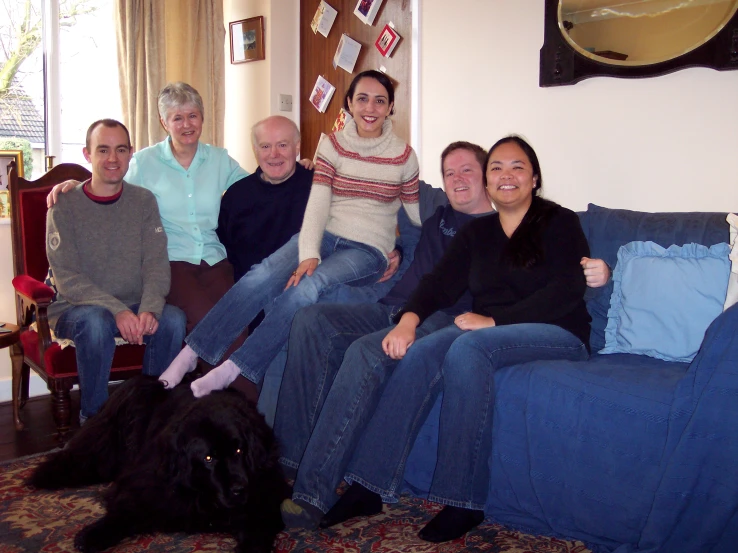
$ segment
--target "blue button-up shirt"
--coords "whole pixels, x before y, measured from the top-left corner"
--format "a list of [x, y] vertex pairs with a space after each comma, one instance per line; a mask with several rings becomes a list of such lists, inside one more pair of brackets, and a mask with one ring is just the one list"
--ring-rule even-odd
[[225, 149], [206, 144], [200, 143], [189, 169], [184, 169], [174, 156], [168, 139], [135, 153], [125, 178], [127, 182], [147, 188], [155, 195], [168, 241], [168, 253], [170, 261], [183, 261], [199, 265], [202, 260], [212, 265], [226, 258], [226, 250], [218, 239], [216, 232], [222, 194], [235, 182], [248, 175], [235, 160], [230, 157]]

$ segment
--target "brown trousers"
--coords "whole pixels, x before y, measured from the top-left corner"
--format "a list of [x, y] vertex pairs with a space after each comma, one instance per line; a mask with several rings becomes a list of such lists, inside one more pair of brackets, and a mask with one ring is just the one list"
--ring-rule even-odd
[[[186, 315], [187, 323], [186, 329], [188, 335], [196, 325], [225, 294], [234, 283], [233, 267], [227, 260], [223, 260], [211, 266], [203, 260], [198, 266], [189, 262], [174, 261], [170, 262], [171, 272], [171, 285], [169, 294], [166, 300], [169, 304], [176, 306], [183, 310]], [[258, 387], [240, 375], [231, 386], [237, 389], [254, 402], [258, 399]], [[240, 347], [248, 335], [247, 329], [230, 347], [223, 358], [227, 359], [231, 353]], [[213, 367], [201, 360], [200, 367], [205, 373]]]

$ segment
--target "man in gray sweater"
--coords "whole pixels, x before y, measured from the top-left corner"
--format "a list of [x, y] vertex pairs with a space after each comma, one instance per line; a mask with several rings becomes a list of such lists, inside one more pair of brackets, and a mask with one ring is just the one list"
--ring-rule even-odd
[[128, 129], [118, 121], [106, 119], [94, 122], [88, 129], [83, 155], [92, 166], [92, 177], [58, 199], [47, 215], [47, 254], [51, 271], [50, 280], [58, 294], [48, 310], [49, 321], [57, 337], [74, 340], [81, 395], [80, 422], [98, 412], [107, 398], [107, 388], [115, 347], [115, 338], [119, 336], [131, 344], [146, 344], [143, 374], [160, 375], [179, 351], [185, 335], [185, 316], [181, 310], [164, 302], [170, 286], [170, 267], [167, 252], [167, 238], [162, 226], [155, 197], [149, 190], [123, 182], [132, 154]]

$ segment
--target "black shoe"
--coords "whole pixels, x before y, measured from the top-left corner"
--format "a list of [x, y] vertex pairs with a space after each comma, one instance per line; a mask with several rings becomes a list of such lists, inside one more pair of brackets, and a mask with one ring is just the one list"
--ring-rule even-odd
[[422, 540], [435, 543], [439, 543], [453, 540], [461, 537], [484, 521], [484, 512], [480, 510], [474, 510], [450, 506], [446, 506], [417, 534]]
[[382, 511], [382, 501], [380, 496], [357, 483], [353, 483], [348, 489], [339, 499], [337, 503], [323, 516], [319, 523], [319, 528], [327, 528], [358, 516], [370, 516], [378, 514]]

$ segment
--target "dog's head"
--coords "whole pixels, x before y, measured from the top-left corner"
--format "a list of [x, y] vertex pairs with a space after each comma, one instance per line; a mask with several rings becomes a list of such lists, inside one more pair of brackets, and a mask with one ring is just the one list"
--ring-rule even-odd
[[249, 499], [250, 486], [259, 473], [273, 468], [277, 464], [278, 454], [274, 435], [260, 414], [238, 392], [228, 391], [216, 392], [194, 401], [172, 426], [169, 435], [169, 471], [176, 484], [188, 488], [197, 493], [199, 502], [219, 508], [230, 509], [246, 503]]

